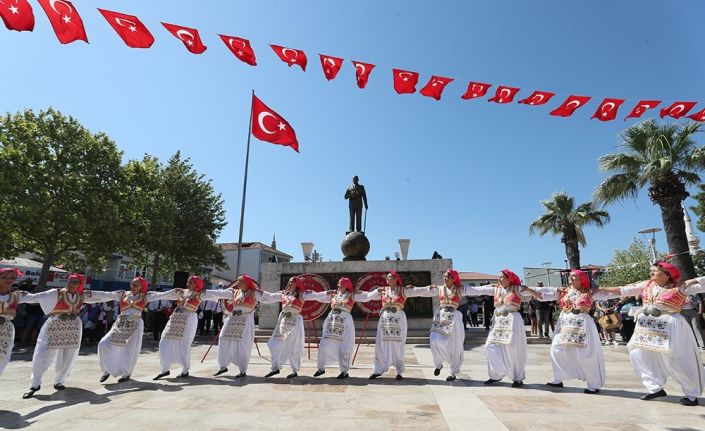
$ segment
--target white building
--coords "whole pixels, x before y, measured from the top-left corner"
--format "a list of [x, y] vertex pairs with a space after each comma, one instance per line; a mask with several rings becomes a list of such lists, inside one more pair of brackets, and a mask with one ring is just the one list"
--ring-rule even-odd
[[459, 272], [460, 279], [463, 286], [478, 286], [495, 283], [498, 283], [498, 275], [494, 275], [477, 272]]
[[[256, 280], [261, 280], [261, 264], [272, 262], [290, 262], [294, 257], [275, 249], [277, 243], [273, 242], [272, 246], [268, 246], [260, 242], [243, 242], [241, 252], [240, 273], [249, 275]], [[238, 243], [222, 243], [217, 244], [222, 250], [229, 269], [222, 269], [214, 268], [211, 274], [212, 277], [226, 281], [233, 281], [236, 277], [236, 273], [238, 254]]]

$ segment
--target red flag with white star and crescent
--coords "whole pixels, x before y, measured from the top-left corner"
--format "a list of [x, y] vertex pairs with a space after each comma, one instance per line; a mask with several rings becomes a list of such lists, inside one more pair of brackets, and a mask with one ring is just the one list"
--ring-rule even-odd
[[395, 91], [399, 94], [408, 94], [416, 92], [416, 85], [418, 82], [419, 77], [419, 73], [398, 69], [393, 69], [393, 79], [394, 87]]
[[529, 97], [519, 100], [518, 103], [523, 104], [534, 106], [542, 105], [548, 102], [555, 94], [555, 93], [544, 91], [534, 91]]
[[252, 120], [251, 127], [252, 133], [257, 139], [279, 145], [289, 146], [297, 152], [299, 152], [299, 147], [295, 132], [288, 122], [281, 116], [273, 110], [268, 107], [259, 99], [253, 93], [252, 106]]
[[338, 73], [341, 68], [343, 63], [343, 59], [322, 54], [319, 54], [322, 67], [325, 76], [327, 80], [331, 80], [335, 79]]
[[660, 113], [660, 117], [663, 118], [666, 116], [669, 116], [673, 118], [678, 119], [686, 115], [698, 102], [688, 102], [678, 101], [673, 103], [670, 107], [661, 109]]
[[35, 22], [35, 20], [32, 8], [27, 0], [0, 0], [0, 16], [8, 30], [20, 31], [33, 31]]
[[625, 99], [605, 98], [595, 112], [591, 118], [596, 118], [601, 121], [610, 121], [615, 119], [619, 108], [624, 103]]
[[503, 86], [499, 86], [496, 90], [496, 94], [487, 101], [501, 104], [508, 103], [512, 102], [513, 99], [520, 89], [520, 88], [511, 87]]
[[38, 0], [39, 4], [45, 12], [57, 37], [61, 44], [68, 44], [78, 40], [82, 40], [88, 43], [88, 40], [82, 20], [78, 12], [70, 1], [66, 0]]
[[470, 81], [468, 85], [466, 92], [460, 98], [467, 100], [481, 97], [485, 96], [488, 90], [492, 85], [486, 83], [474, 82]]
[[560, 106], [549, 113], [549, 115], [556, 116], [567, 117], [572, 115], [577, 109], [581, 107], [589, 101], [592, 98], [588, 96], [580, 96], [570, 95]]
[[420, 90], [420, 93], [425, 96], [435, 98], [433, 99], [440, 100], [441, 96], [445, 86], [454, 80], [453, 78], [448, 78], [437, 76], [433, 76], [426, 85], [425, 87]]
[[640, 100], [636, 106], [632, 110], [625, 118], [624, 120], [631, 118], [640, 118], [647, 110], [652, 109], [659, 105], [662, 101], [654, 100]]
[[154, 42], [154, 37], [140, 20], [135, 16], [98, 8], [98, 10], [104, 17], [126, 45], [132, 48], [149, 48]]
[[239, 59], [245, 63], [253, 66], [257, 66], [255, 54], [250, 44], [249, 40], [238, 37], [219, 34], [220, 37], [231, 52]]
[[162, 22], [162, 25], [174, 36], [182, 42], [188, 51], [194, 54], [201, 54], [206, 51], [207, 47], [203, 44], [199, 33], [196, 29], [168, 23]]
[[352, 61], [356, 70], [356, 77], [357, 85], [360, 89], [364, 89], [368, 82], [370, 73], [375, 66], [376, 65], [357, 61]]
[[280, 59], [284, 62], [290, 67], [295, 64], [300, 66], [303, 71], [307, 70], [306, 69], [307, 63], [307, 58], [304, 51], [290, 48], [284, 47], [277, 45], [270, 44], [270, 46]]
[[687, 117], [695, 121], [701, 122], [705, 122], [705, 109], [702, 110]]

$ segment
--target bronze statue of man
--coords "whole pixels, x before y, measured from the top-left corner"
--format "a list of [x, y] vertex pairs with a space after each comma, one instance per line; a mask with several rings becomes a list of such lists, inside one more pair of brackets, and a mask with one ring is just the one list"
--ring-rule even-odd
[[347, 188], [344, 197], [345, 199], [349, 200], [349, 232], [356, 231], [361, 232], [363, 231], [362, 224], [362, 208], [364, 202], [364, 208], [367, 209], [368, 205], [367, 198], [364, 186], [358, 183], [359, 179], [358, 176], [354, 176], [352, 180], [352, 184]]

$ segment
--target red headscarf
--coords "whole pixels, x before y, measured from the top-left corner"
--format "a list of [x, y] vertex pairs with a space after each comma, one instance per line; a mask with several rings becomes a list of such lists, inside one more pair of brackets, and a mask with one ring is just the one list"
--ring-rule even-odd
[[521, 281], [519, 277], [513, 272], [508, 269], [504, 269], [500, 271], [506, 276], [511, 285], [516, 286], [517, 286], [521, 285]]
[[388, 272], [393, 275], [396, 280], [397, 286], [402, 287], [403, 285], [402, 280], [400, 276], [396, 271], [392, 269]]
[[241, 276], [244, 281], [245, 281], [248, 289], [251, 289], [255, 287], [255, 284], [253, 279], [247, 274], [242, 274]]
[[302, 291], [304, 287], [303, 285], [303, 281], [300, 276], [294, 276], [290, 278], [294, 280], [295, 291], [301, 292]]
[[446, 271], [445, 275], [449, 276], [453, 281], [453, 285], [456, 287], [460, 286], [461, 283], [458, 271], [457, 271], [453, 269], [450, 269]]
[[80, 284], [79, 283], [79, 288], [77, 289], [77, 293], [80, 294], [84, 293], [85, 287], [85, 275], [76, 273], [73, 273], [69, 275], [68, 280], [78, 280]]
[[0, 274], [7, 272], [11, 272], [15, 273], [17, 277], [22, 276], [25, 274], [17, 268], [15, 267], [3, 267], [5, 268], [0, 268]]
[[147, 292], [148, 286], [148, 281], [142, 277], [135, 277], [132, 281], [133, 284], [136, 280], [141, 286], [141, 293], [144, 294]]
[[573, 269], [572, 271], [571, 269], [571, 274], [575, 275], [579, 279], [580, 283], [582, 289], [588, 289], [592, 286], [591, 285], [588, 275], [586, 272], [579, 269]]
[[674, 265], [664, 261], [658, 261], [654, 264], [661, 269], [670, 276], [674, 284], [679, 282], [681, 277], [681, 273], [679, 269]]
[[189, 281], [193, 280], [195, 284], [195, 291], [200, 293], [203, 289], [204, 285], [203, 279], [199, 276], [193, 275], [189, 277], [188, 281]]
[[345, 277], [341, 277], [338, 283], [347, 290], [352, 293], [353, 289], [353, 284], [351, 280], [349, 278]]

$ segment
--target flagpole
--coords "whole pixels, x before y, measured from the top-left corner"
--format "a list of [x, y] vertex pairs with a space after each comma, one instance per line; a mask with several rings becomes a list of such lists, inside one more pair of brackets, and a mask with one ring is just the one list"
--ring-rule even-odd
[[[248, 133], [246, 155], [244, 176], [240, 222], [238, 244], [238, 252], [236, 268], [236, 279], [240, 274], [240, 267], [242, 246], [245, 208], [248, 171], [249, 157], [250, 147], [251, 133], [253, 110], [253, 106], [251, 101], [251, 106], [250, 119], [248, 127]], [[254, 90], [252, 90], [252, 95], [254, 99]]]

